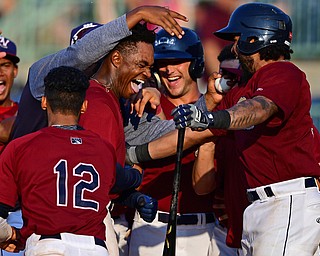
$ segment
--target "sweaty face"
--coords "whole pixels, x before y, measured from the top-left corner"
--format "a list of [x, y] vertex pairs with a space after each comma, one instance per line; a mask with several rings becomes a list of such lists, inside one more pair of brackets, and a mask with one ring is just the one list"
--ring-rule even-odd
[[195, 82], [190, 76], [189, 72], [189, 68], [191, 61], [189, 60], [173, 60], [165, 59], [163, 60], [158, 60], [157, 65], [162, 82], [165, 86], [167, 95], [172, 98], [179, 98], [187, 94], [191, 89]]
[[0, 106], [10, 106], [11, 103], [10, 98], [10, 92], [15, 78], [17, 74], [17, 67], [9, 60], [4, 58], [0, 58]]
[[117, 93], [119, 96], [127, 99], [139, 92], [139, 89], [146, 80], [151, 77], [151, 72], [150, 70], [153, 64], [154, 60], [153, 56], [154, 54], [153, 46], [154, 45], [142, 42], [138, 42], [136, 46], [136, 50], [132, 51], [129, 53], [122, 54], [122, 62], [118, 70], [117, 79], [118, 80], [113, 82], [117, 85]]

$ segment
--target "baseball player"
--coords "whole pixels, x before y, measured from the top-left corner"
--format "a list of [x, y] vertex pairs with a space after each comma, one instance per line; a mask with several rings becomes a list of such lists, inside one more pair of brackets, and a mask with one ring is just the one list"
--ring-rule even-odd
[[[14, 42], [11, 40], [0, 35], [0, 52], [3, 53], [3, 57], [0, 57], [0, 121], [4, 122], [11, 127], [18, 110], [18, 103], [11, 100], [11, 90], [15, 79], [18, 73], [18, 64], [20, 60], [17, 54], [17, 48]], [[21, 219], [21, 211], [17, 210], [11, 209], [7, 220], [9, 224], [14, 226], [17, 228], [21, 228], [21, 222], [17, 221]], [[0, 142], [0, 153], [4, 148], [6, 143]], [[2, 137], [5, 132], [8, 135], [10, 131], [10, 127], [7, 130], [1, 131]], [[11, 254], [1, 250], [1, 255], [13, 255]], [[13, 254], [16, 255], [23, 255], [22, 253], [20, 254]]]
[[231, 90], [220, 103], [216, 112], [203, 112], [192, 105], [181, 105], [173, 111], [174, 118], [177, 128], [188, 126], [196, 130], [211, 129], [234, 129], [237, 153], [245, 167], [246, 179], [250, 188], [247, 192], [248, 198], [251, 203], [244, 212], [242, 243], [243, 255], [314, 255], [319, 245], [320, 237], [319, 219], [320, 195], [317, 183], [320, 175], [320, 167], [314, 155], [314, 145], [313, 124], [310, 115], [311, 98], [309, 85], [303, 72], [289, 61], [292, 51], [290, 47], [292, 36], [292, 25], [290, 17], [278, 8], [272, 5], [260, 3], [250, 3], [239, 6], [232, 14], [228, 24], [225, 28], [215, 32], [216, 36], [234, 42], [233, 50], [237, 55], [244, 69], [250, 71], [253, 75], [246, 85], [244, 89], [233, 94]]
[[[44, 88], [42, 82], [44, 77], [50, 69], [62, 65], [73, 66], [88, 72], [89, 77], [97, 70], [91, 70], [96, 66], [94, 64], [112, 50], [120, 40], [131, 35], [131, 30], [136, 24], [142, 20], [148, 21], [164, 27], [170, 32], [180, 37], [182, 31], [175, 19], [179, 19], [187, 21], [187, 18], [175, 12], [162, 7], [154, 6], [142, 6], [133, 10], [113, 21], [102, 26], [97, 27], [92, 25], [86, 29], [74, 34], [77, 37], [72, 37], [73, 44], [67, 48], [56, 53], [45, 57], [33, 64], [30, 69], [29, 74], [28, 81], [21, 96], [20, 105], [17, 118], [13, 128], [12, 138], [17, 138], [23, 135], [37, 130], [47, 125], [45, 113], [40, 106], [40, 100], [44, 92]], [[108, 110], [112, 119], [116, 119], [116, 123], [119, 127], [115, 130], [111, 129], [103, 129], [98, 121], [102, 115], [103, 110], [97, 106], [98, 113], [91, 115], [99, 126], [95, 126], [88, 122], [94, 130], [100, 128], [104, 135], [108, 136], [114, 144], [119, 142], [118, 146], [119, 154], [119, 162], [124, 163], [124, 137], [121, 132], [122, 128], [121, 118], [117, 119], [121, 113], [118, 107], [117, 98], [112, 92], [110, 94], [111, 102], [105, 99], [109, 104], [100, 103]], [[105, 88], [100, 84], [91, 80], [95, 85], [96, 89], [102, 93], [97, 100], [99, 102], [107, 93]], [[91, 30], [94, 28], [98, 28], [79, 40], [88, 29]], [[106, 114], [104, 124], [109, 125], [109, 121]], [[89, 109], [89, 117], [93, 106], [91, 101]], [[143, 100], [138, 102], [142, 105], [147, 103]], [[136, 79], [131, 85], [135, 85]], [[112, 130], [115, 133], [107, 133]], [[126, 85], [131, 84], [128, 80]], [[98, 81], [101, 78], [94, 78]], [[81, 122], [85, 122], [83, 117]], [[111, 112], [114, 111], [115, 116]]]
[[[80, 113], [85, 111], [87, 104], [84, 100], [86, 90], [89, 86], [89, 82], [86, 76], [75, 68], [67, 67], [61, 67], [50, 71], [44, 81], [45, 89], [45, 94], [42, 100], [42, 107], [47, 110], [49, 127], [20, 138], [9, 144], [2, 154], [0, 161], [1, 178], [0, 185], [2, 192], [0, 196], [1, 208], [1, 241], [12, 245], [11, 250], [18, 241], [23, 245], [26, 239], [26, 255], [108, 255], [105, 243], [105, 228], [103, 221], [107, 213], [106, 206], [109, 200], [108, 195], [115, 178], [116, 156], [113, 146], [103, 140], [93, 132], [86, 130], [77, 125]], [[14, 206], [19, 197], [20, 198], [24, 221], [24, 227], [19, 231], [6, 224], [6, 215], [8, 208]], [[32, 158], [33, 154], [37, 156], [37, 162]], [[44, 145], [50, 145], [43, 149]]]
[[[169, 119], [171, 110], [176, 106], [182, 103], [188, 103], [197, 101], [201, 95], [198, 88], [197, 79], [202, 76], [204, 69], [203, 47], [199, 38], [193, 30], [187, 28], [183, 28], [185, 34], [182, 39], [178, 39], [163, 30], [158, 31], [155, 46], [155, 65], [163, 84], [164, 90], [161, 97], [161, 106], [167, 118]], [[213, 199], [213, 194], [202, 196], [196, 195], [192, 188], [191, 179], [195, 148], [191, 148], [185, 152], [182, 162], [181, 189], [179, 196], [180, 199], [178, 207], [177, 228], [177, 255], [207, 255], [210, 244], [210, 238], [213, 236], [216, 243], [215, 253], [211, 255], [236, 255], [236, 250], [229, 248], [225, 245], [225, 238], [226, 232], [220, 227], [212, 209]], [[133, 223], [130, 241], [129, 252], [129, 256], [142, 255], [161, 255], [163, 250], [165, 237], [169, 214], [173, 180], [173, 174], [175, 163], [175, 157], [169, 157], [161, 160], [148, 162], [143, 164], [144, 172], [144, 177], [141, 185], [138, 190], [147, 194], [158, 200], [158, 213], [156, 219], [151, 223], [147, 223], [136, 214]]]
[[[21, 61], [17, 55], [17, 48], [14, 42], [11, 40], [0, 35], [0, 51], [5, 55], [2, 57], [0, 57], [0, 71], [1, 69], [0, 76], [0, 121], [5, 120], [3, 119], [9, 118], [16, 115], [18, 110], [18, 103], [11, 100], [10, 94], [15, 79], [18, 73], [18, 68], [17, 64]], [[0, 152], [4, 149], [5, 144], [0, 142]]]

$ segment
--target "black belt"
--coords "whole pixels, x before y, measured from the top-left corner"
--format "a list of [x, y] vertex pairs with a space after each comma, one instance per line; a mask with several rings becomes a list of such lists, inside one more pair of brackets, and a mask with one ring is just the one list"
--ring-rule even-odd
[[[255, 191], [248, 191], [247, 194], [248, 200], [251, 202], [261, 199], [257, 192]], [[309, 178], [305, 179], [305, 188], [313, 187], [317, 187], [317, 186], [316, 182], [314, 178]], [[270, 186], [268, 186], [264, 188], [265, 194], [269, 197], [275, 196]]]
[[[198, 214], [183, 214], [181, 215], [177, 215], [177, 225], [194, 225], [199, 224]], [[203, 220], [202, 224], [215, 222], [216, 219], [214, 213], [205, 213], [205, 220]], [[167, 213], [158, 212], [158, 221], [165, 223], [168, 223], [169, 218], [169, 214]]]
[[[41, 235], [39, 240], [51, 238], [56, 239], [60, 239], [61, 241], [61, 234], [57, 234], [53, 235]], [[107, 249], [106, 246], [105, 242], [102, 240], [98, 238], [94, 237], [95, 244], [103, 247]]]

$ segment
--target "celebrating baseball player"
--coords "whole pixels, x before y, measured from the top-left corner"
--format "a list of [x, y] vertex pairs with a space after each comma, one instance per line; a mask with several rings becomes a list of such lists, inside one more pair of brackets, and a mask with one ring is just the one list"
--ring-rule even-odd
[[[42, 100], [42, 108], [47, 110], [49, 127], [40, 130], [36, 132], [22, 137], [9, 143], [1, 156], [0, 163], [1, 177], [7, 177], [0, 181], [1, 193], [0, 198], [1, 220], [1, 247], [10, 250], [22, 249], [17, 245], [22, 245], [26, 242], [26, 255], [109, 255], [105, 243], [105, 228], [103, 221], [107, 213], [108, 195], [115, 179], [116, 156], [113, 146], [109, 143], [104, 141], [96, 134], [77, 125], [80, 112], [85, 112], [88, 101], [84, 101], [89, 82], [86, 76], [77, 69], [69, 67], [59, 67], [50, 71], [44, 81], [45, 89], [45, 94]], [[24, 226], [20, 231], [10, 226], [6, 222], [7, 213], [9, 208], [14, 206], [19, 198], [23, 212]], [[33, 160], [32, 155], [37, 156], [37, 161]]]
[[[197, 34], [192, 29], [184, 28], [185, 34], [182, 39], [178, 39], [161, 29], [157, 34], [155, 44], [155, 66], [163, 83], [161, 102], [161, 106], [168, 120], [172, 109], [183, 102], [188, 103], [197, 101], [201, 95], [196, 80], [202, 76], [204, 69], [204, 56], [202, 44]], [[181, 187], [179, 194], [179, 198], [177, 222], [177, 255], [207, 255], [210, 246], [214, 247], [212, 255], [236, 255], [236, 250], [227, 247], [225, 243], [226, 235], [226, 230], [220, 226], [213, 212], [212, 206], [214, 199], [213, 193], [203, 196], [196, 195], [192, 188], [191, 179], [195, 147], [185, 152], [182, 162]], [[138, 190], [158, 200], [158, 209], [157, 218], [151, 223], [147, 223], [136, 214], [133, 223], [129, 251], [129, 256], [146, 255], [161, 255], [163, 249], [170, 208], [175, 160], [175, 156], [159, 160], [150, 161], [144, 164], [144, 178]]]
[[299, 68], [289, 61], [292, 51], [290, 47], [292, 38], [292, 25], [290, 17], [278, 8], [272, 5], [260, 3], [248, 3], [240, 6], [232, 13], [228, 25], [213, 34], [225, 40], [234, 41], [233, 50], [240, 60], [242, 67], [253, 74], [243, 90], [235, 91], [231, 90], [222, 101], [215, 112], [204, 112], [191, 104], [178, 106], [173, 112], [176, 128], [189, 127], [196, 130], [212, 129], [213, 134], [218, 129], [225, 129], [234, 130], [237, 153], [245, 167], [246, 179], [250, 188], [246, 192], [251, 203], [244, 212], [242, 247], [243, 255], [296, 255], [313, 256], [318, 247], [320, 239], [320, 196], [318, 184], [320, 173], [320, 167], [314, 155], [314, 143], [313, 124], [310, 114], [311, 99], [310, 88], [305, 75]]

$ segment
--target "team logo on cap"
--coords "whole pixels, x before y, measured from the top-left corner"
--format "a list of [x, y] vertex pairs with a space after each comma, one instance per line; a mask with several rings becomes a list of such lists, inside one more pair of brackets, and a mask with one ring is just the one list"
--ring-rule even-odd
[[10, 42], [11, 41], [5, 38], [0, 36], [0, 45], [2, 48], [6, 48], [7, 50], [8, 46], [8, 45]]
[[155, 46], [158, 46], [163, 44], [170, 45], [175, 45], [176, 41], [176, 39], [174, 37], [170, 38], [166, 37], [161, 37], [161, 38], [155, 41]]

